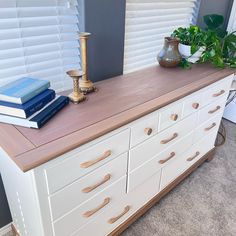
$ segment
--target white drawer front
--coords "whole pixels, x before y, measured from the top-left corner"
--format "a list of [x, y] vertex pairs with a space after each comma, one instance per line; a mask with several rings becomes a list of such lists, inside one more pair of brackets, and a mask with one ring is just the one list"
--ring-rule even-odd
[[[90, 200], [86, 202], [80, 206], [76, 208], [68, 214], [54, 222], [54, 231], [56, 236], [63, 236], [70, 235], [84, 225], [88, 223], [105, 212], [112, 207], [116, 206], [120, 199], [125, 196], [126, 177], [123, 178]], [[66, 203], [66, 198], [65, 201]]]
[[57, 192], [49, 197], [50, 201], [52, 216], [53, 220], [55, 220], [68, 212], [100, 192], [113, 183], [122, 177], [126, 175], [127, 171], [127, 153], [125, 153], [111, 161], [100, 167], [91, 173], [79, 179], [79, 180]]
[[167, 149], [156, 156], [152, 159], [145, 163], [128, 174], [128, 192], [132, 191], [134, 189], [156, 173], [164, 166], [180, 155], [192, 145], [193, 133], [193, 132], [188, 135], [179, 141], [172, 145]]
[[204, 101], [204, 90], [201, 90], [187, 97], [184, 101], [183, 110], [183, 115], [181, 116], [185, 117], [197, 111], [203, 107], [205, 102]]
[[212, 102], [223, 96], [227, 95], [232, 83], [233, 75], [230, 75], [224, 79], [208, 87], [209, 88], [205, 91], [204, 100], [205, 101], [208, 103]]
[[196, 128], [193, 141], [194, 143], [197, 142], [204, 137], [213, 131], [218, 131], [219, 127], [222, 117], [222, 112], [219, 114], [218, 114], [212, 118]]
[[154, 197], [159, 191], [159, 177], [160, 173], [156, 173], [155, 175], [150, 178], [145, 182], [134, 190], [128, 194], [117, 203], [113, 208], [109, 209], [95, 219], [91, 222], [72, 234], [71, 236], [104, 236], [110, 233], [121, 224], [126, 220], [146, 203]]
[[128, 151], [129, 145], [129, 133], [130, 135], [129, 129], [123, 131], [84, 150], [70, 156], [69, 156], [61, 162], [51, 167], [46, 169], [46, 172], [48, 184], [48, 190], [50, 194], [58, 190], [71, 183], [100, 166], [106, 163], [124, 152]]
[[183, 101], [181, 100], [167, 106], [160, 110], [159, 115], [159, 129], [158, 127], [159, 132], [165, 129], [170, 126], [175, 124], [182, 119], [182, 117]]
[[162, 169], [161, 182], [161, 190], [163, 189], [169, 184], [173, 181], [192, 165], [209, 151], [214, 148], [214, 145], [216, 133], [215, 131], [210, 131], [212, 132], [199, 142], [194, 145], [187, 151], [167, 165]]
[[199, 125], [214, 117], [215, 115], [219, 114], [223, 114], [223, 113], [225, 106], [226, 100], [226, 96], [225, 96], [221, 98], [200, 110], [199, 112], [199, 116], [198, 123]]
[[158, 125], [158, 113], [156, 112], [142, 118], [137, 121], [135, 121], [134, 125], [131, 126], [131, 147], [132, 147], [155, 135], [157, 133]]
[[149, 139], [143, 143], [132, 149], [130, 150], [129, 167], [130, 172], [147, 161], [151, 159], [159, 153], [181, 139], [190, 132], [193, 131], [196, 126], [197, 120], [197, 114], [195, 113], [190, 116], [176, 124], [175, 126], [171, 127]]

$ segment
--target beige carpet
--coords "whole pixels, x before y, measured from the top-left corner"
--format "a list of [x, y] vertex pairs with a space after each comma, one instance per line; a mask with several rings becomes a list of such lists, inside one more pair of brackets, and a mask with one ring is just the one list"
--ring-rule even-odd
[[185, 180], [173, 190], [157, 204], [125, 231], [122, 236], [206, 236], [236, 236], [236, 125], [226, 121], [224, 122], [227, 132], [227, 140], [225, 144], [217, 149], [215, 158], [210, 163], [205, 163], [200, 167]]

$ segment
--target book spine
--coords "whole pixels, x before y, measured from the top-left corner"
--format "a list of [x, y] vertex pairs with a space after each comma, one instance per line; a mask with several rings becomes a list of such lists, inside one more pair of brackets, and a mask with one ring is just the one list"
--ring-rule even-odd
[[49, 114], [39, 121], [37, 122], [39, 130], [43, 125], [44, 125], [58, 112], [69, 103], [69, 99], [68, 98], [66, 99], [62, 102], [60, 103], [55, 107], [54, 108]]
[[40, 110], [45, 106], [51, 101], [55, 98], [55, 92], [50, 94], [46, 97], [42, 99], [44, 100], [39, 101], [38, 103], [34, 104], [25, 110], [26, 118], [27, 118], [32, 115], [36, 112]]
[[40, 87], [36, 90], [32, 91], [31, 93], [27, 94], [21, 98], [21, 104], [23, 104], [28, 101], [32, 98], [36, 96], [42, 92], [49, 88], [50, 84], [51, 83], [48, 83]]

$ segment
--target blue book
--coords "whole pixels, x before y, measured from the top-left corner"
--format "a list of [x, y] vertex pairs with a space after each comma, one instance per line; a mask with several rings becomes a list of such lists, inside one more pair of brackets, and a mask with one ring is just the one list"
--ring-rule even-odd
[[32, 98], [44, 91], [50, 87], [50, 83], [49, 81], [36, 79], [30, 78], [22, 78], [3, 86], [0, 89], [0, 100], [4, 101], [18, 104], [22, 104], [28, 101]]
[[42, 109], [27, 119], [4, 115], [0, 114], [0, 122], [16, 125], [22, 126], [25, 127], [38, 129], [42, 127], [44, 125], [58, 112], [64, 107], [69, 104], [69, 98], [64, 96], [58, 96]]
[[3, 114], [18, 117], [23, 118], [27, 118], [44, 107], [46, 105], [55, 98], [55, 91], [50, 89], [48, 89], [36, 96], [30, 100], [23, 104], [18, 104], [1, 101], [0, 102], [0, 114]]

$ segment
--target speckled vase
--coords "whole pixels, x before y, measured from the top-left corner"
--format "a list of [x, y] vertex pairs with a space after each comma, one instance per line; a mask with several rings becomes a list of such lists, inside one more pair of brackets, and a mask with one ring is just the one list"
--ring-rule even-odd
[[165, 37], [164, 46], [158, 55], [157, 58], [158, 61], [161, 66], [169, 68], [178, 66], [181, 61], [182, 57], [181, 56], [178, 49], [179, 41], [178, 39], [169, 37]]

